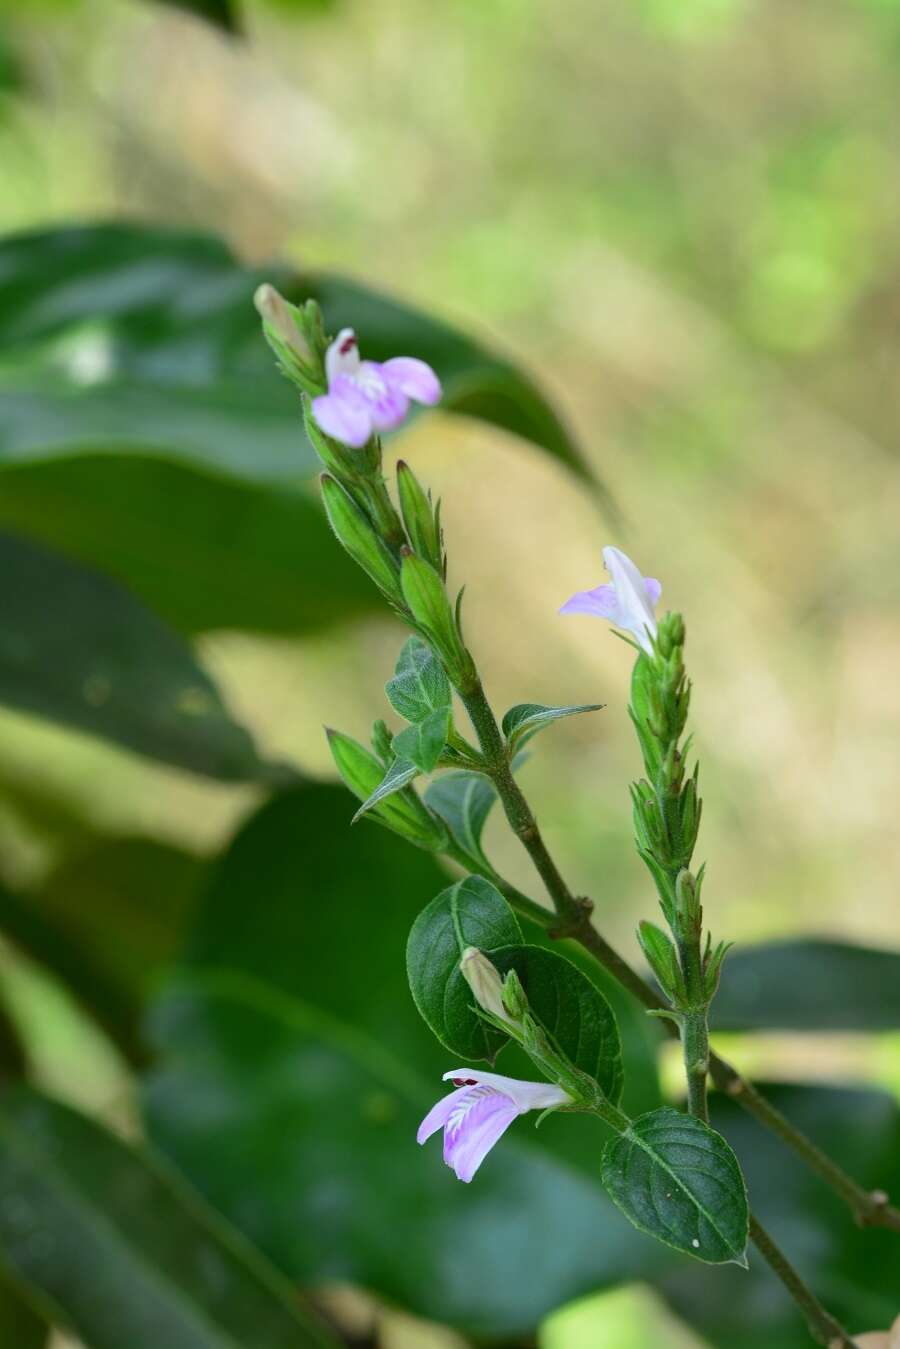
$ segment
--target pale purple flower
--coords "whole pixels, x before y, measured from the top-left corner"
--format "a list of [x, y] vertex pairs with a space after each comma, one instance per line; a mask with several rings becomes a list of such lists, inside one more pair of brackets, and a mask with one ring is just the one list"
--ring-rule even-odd
[[655, 609], [660, 597], [662, 588], [658, 580], [643, 576], [628, 556], [616, 547], [608, 546], [603, 549], [604, 564], [612, 579], [610, 584], [601, 585], [592, 590], [576, 593], [559, 609], [561, 614], [576, 613], [597, 616], [632, 634], [645, 652], [652, 654], [652, 642], [657, 632]]
[[444, 1074], [444, 1080], [451, 1080], [456, 1089], [439, 1101], [426, 1116], [417, 1132], [417, 1140], [421, 1145], [440, 1128], [444, 1129], [444, 1160], [455, 1172], [459, 1180], [469, 1183], [487, 1154], [517, 1116], [534, 1109], [547, 1109], [569, 1104], [572, 1098], [558, 1086], [519, 1080], [471, 1068], [460, 1068]]
[[374, 433], [391, 430], [400, 425], [407, 414], [411, 400], [428, 405], [435, 405], [441, 398], [441, 386], [437, 376], [428, 364], [413, 357], [395, 357], [383, 363], [361, 360], [354, 330], [345, 327], [327, 349], [325, 360], [328, 393], [312, 399], [312, 409], [316, 422], [326, 434], [347, 445], [358, 448], [363, 446]]

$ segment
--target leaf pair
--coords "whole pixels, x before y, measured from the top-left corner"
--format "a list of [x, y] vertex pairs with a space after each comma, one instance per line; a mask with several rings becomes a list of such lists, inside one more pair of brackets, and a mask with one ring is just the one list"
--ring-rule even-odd
[[[473, 946], [485, 953], [502, 975], [514, 968], [527, 997], [529, 1012], [545, 1031], [553, 1047], [576, 1068], [594, 1079], [612, 1107], [620, 1101], [623, 1083], [621, 1047], [615, 1017], [603, 994], [583, 972], [553, 951], [523, 944], [519, 922], [495, 887], [481, 877], [472, 876], [445, 889], [421, 912], [412, 927], [407, 948], [407, 969], [412, 994], [421, 1015], [443, 1045], [464, 1062], [477, 1057], [492, 1062], [510, 1039], [480, 1016], [459, 967], [463, 950]], [[600, 1173], [609, 1195], [635, 1226], [678, 1250], [709, 1263], [746, 1262], [748, 1215], [746, 1190], [737, 1160], [725, 1140], [697, 1119], [663, 1107], [637, 1118], [606, 1145], [600, 1160]]]

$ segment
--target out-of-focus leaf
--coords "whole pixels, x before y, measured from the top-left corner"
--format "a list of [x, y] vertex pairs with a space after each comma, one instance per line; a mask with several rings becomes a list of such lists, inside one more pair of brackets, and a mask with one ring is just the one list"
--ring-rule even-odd
[[0, 593], [0, 702], [99, 736], [156, 759], [224, 781], [282, 781], [296, 775], [288, 766], [268, 763], [259, 758], [249, 733], [232, 720], [213, 681], [201, 667], [185, 643], [116, 583], [32, 542], [10, 535], [0, 535], [0, 571], [9, 580]]
[[608, 1143], [602, 1157], [602, 1173], [605, 1187], [636, 1227], [661, 1241], [697, 1259], [711, 1264], [736, 1263], [745, 1268], [748, 1227], [748, 1209], [745, 1183], [733, 1151], [722, 1136], [696, 1118], [664, 1106], [631, 1122], [629, 1129]]
[[[144, 1095], [151, 1136], [220, 1209], [237, 1223], [293, 1279], [304, 1282], [336, 1277], [366, 1286], [419, 1314], [491, 1337], [527, 1331], [550, 1309], [592, 1288], [653, 1273], [670, 1258], [662, 1248], [635, 1233], [609, 1203], [596, 1179], [555, 1159], [541, 1141], [570, 1122], [562, 1117], [547, 1119], [538, 1134], [520, 1122], [486, 1162], [471, 1186], [461, 1186], [441, 1160], [439, 1139], [417, 1148], [415, 1128], [445, 1084], [423, 1082], [395, 1052], [396, 1045], [253, 982], [223, 975], [184, 984], [158, 1006], [154, 1021], [162, 1061]], [[603, 1132], [592, 1120], [595, 1146]]]
[[46, 1320], [35, 1311], [4, 1269], [0, 1274], [0, 1344], [9, 1349], [44, 1349], [50, 1333]]
[[57, 976], [132, 1063], [142, 1063], [147, 1055], [140, 1031], [144, 995], [184, 942], [185, 930], [206, 865], [198, 858], [158, 841], [139, 837], [89, 840], [67, 854], [36, 891], [20, 895], [0, 886], [0, 933]]
[[817, 939], [804, 939], [735, 948], [728, 956], [720, 989], [711, 1009], [713, 1026], [721, 1030], [876, 1031], [900, 1029], [900, 953]]
[[[898, 1306], [897, 1239], [887, 1231], [859, 1228], [849, 1220], [845, 1205], [777, 1139], [727, 1098], [712, 1096], [713, 1123], [733, 1144], [746, 1175], [752, 1209], [782, 1246], [825, 1306], [855, 1333], [892, 1324]], [[752, 1245], [749, 1249], [750, 1270], [684, 1268], [663, 1279], [663, 1288], [672, 1306], [716, 1349], [809, 1349], [809, 1334], [801, 1315]], [[900, 1112], [894, 1099], [877, 1092], [772, 1085], [764, 1088], [768, 1098], [864, 1185], [900, 1194]]]
[[178, 463], [142, 455], [102, 456], [87, 454], [79, 457], [11, 464], [0, 474], [0, 525], [33, 537], [115, 577], [172, 626], [188, 634], [215, 629], [249, 630], [287, 634], [319, 629], [360, 613], [383, 610], [383, 603], [366, 576], [335, 543], [319, 502], [312, 491], [285, 491], [267, 484], [243, 483]]
[[326, 1349], [336, 1342], [301, 1310], [296, 1292], [248, 1245], [149, 1157], [129, 1149], [87, 1118], [22, 1087], [0, 1100], [0, 1259], [34, 1290], [41, 1302], [92, 1349], [225, 1349]]
[[233, 33], [240, 31], [240, 26], [236, 4], [231, 0], [156, 0], [157, 3], [163, 3], [189, 12], [212, 23], [228, 32]]
[[[214, 978], [215, 991], [187, 989], [164, 1006], [156, 1025], [164, 1059], [151, 1084], [149, 1118], [154, 1135], [199, 1186], [295, 1278], [347, 1277], [401, 1299], [423, 1314], [496, 1330], [517, 1329], [579, 1283], [583, 1290], [672, 1257], [632, 1231], [622, 1217], [608, 1230], [612, 1209], [597, 1182], [604, 1129], [585, 1115], [548, 1119], [538, 1131], [517, 1131], [534, 1144], [534, 1166], [504, 1141], [466, 1192], [442, 1165], [438, 1146], [420, 1152], [414, 1145], [415, 1124], [443, 1088], [440, 1074], [453, 1065], [416, 1012], [403, 972], [407, 931], [418, 912], [448, 880], [433, 858], [378, 830], [348, 832], [345, 794], [338, 788], [306, 786], [274, 799], [248, 821], [215, 873], [201, 911], [190, 955], [191, 971]], [[584, 1241], [583, 1221], [595, 1225], [588, 1249], [547, 1253], [541, 1231], [556, 1210], [544, 1178], [571, 1216], [573, 1234]], [[627, 1030], [634, 1035], [631, 1077], [652, 1098], [653, 1041], [638, 1038], [652, 1024], [642, 1016]], [[547, 1271], [524, 1301], [507, 1277], [525, 1242], [535, 1252], [527, 1267]], [[533, 1078], [534, 1068], [515, 1046], [504, 1049], [503, 1072]], [[219, 1101], [226, 1113], [193, 1110], [190, 1101]], [[385, 1214], [390, 1214], [392, 1240], [384, 1241]]]

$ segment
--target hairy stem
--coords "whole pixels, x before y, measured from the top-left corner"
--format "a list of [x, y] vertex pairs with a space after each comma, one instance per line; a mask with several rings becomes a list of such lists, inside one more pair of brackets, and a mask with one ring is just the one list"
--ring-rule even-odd
[[[572, 895], [545, 845], [530, 807], [514, 778], [501, 734], [479, 679], [473, 686], [458, 690], [474, 726], [491, 777], [511, 826], [531, 858], [553, 903], [553, 913], [535, 904], [514, 888], [504, 883], [499, 887], [523, 916], [541, 923], [553, 936], [573, 939], [596, 958], [616, 980], [650, 1010], [669, 1010], [656, 992], [591, 924], [591, 902]], [[793, 1149], [848, 1205], [861, 1226], [880, 1226], [900, 1232], [900, 1212], [889, 1204], [887, 1194], [882, 1190], [867, 1191], [778, 1111], [724, 1058], [710, 1050], [709, 1065], [713, 1082]], [[666, 1021], [670, 1034], [679, 1036], [678, 1028]]]

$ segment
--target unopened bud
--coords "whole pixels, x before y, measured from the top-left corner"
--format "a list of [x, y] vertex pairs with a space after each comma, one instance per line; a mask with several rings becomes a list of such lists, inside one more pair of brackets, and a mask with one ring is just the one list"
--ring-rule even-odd
[[335, 534], [347, 552], [374, 581], [389, 600], [399, 606], [403, 605], [398, 564], [377, 533], [368, 517], [343, 487], [331, 475], [323, 474], [321, 478], [322, 495], [328, 519]]
[[312, 395], [323, 391], [324, 385], [323, 349], [318, 351], [310, 342], [311, 332], [320, 342], [321, 324], [317, 306], [310, 301], [301, 309], [291, 304], [269, 282], [258, 286], [253, 298], [255, 307], [263, 322], [263, 328], [266, 338], [276, 355], [283, 372], [304, 391]]
[[650, 921], [640, 921], [638, 931], [639, 942], [645, 955], [661, 988], [670, 999], [675, 1000], [681, 991], [680, 969], [674, 947], [668, 935]]
[[432, 565], [417, 556], [408, 549], [403, 549], [400, 578], [403, 597], [414, 618], [441, 658], [451, 682], [459, 689], [468, 685], [474, 676], [473, 662], [461, 639], [455, 614], [446, 593], [443, 581]]
[[408, 464], [401, 460], [397, 466], [397, 476], [398, 494], [404, 525], [414, 552], [432, 565], [439, 574], [443, 575], [444, 568], [438, 514]]
[[470, 988], [480, 1008], [498, 1020], [513, 1027], [516, 1023], [505, 1008], [503, 995], [504, 989], [502, 978], [496, 968], [482, 952], [474, 947], [468, 947], [463, 952], [460, 963], [460, 971]]

